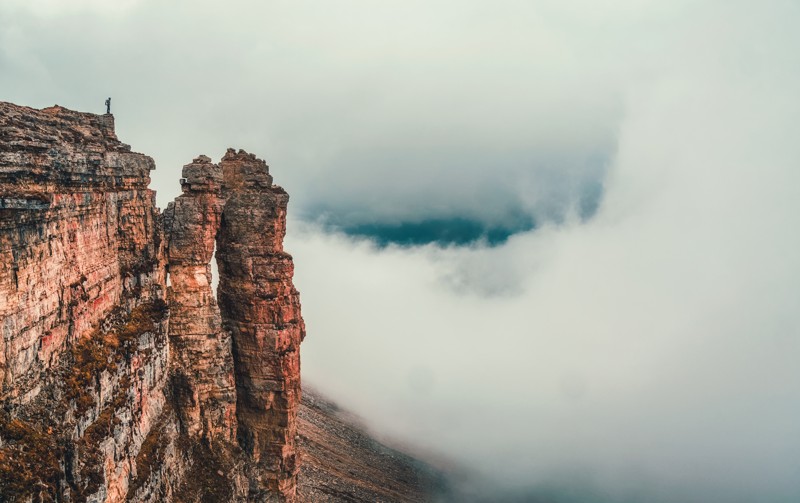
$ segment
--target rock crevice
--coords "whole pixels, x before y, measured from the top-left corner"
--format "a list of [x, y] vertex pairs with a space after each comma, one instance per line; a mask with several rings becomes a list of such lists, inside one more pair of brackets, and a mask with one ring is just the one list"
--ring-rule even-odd
[[[299, 345], [305, 335], [298, 294], [292, 283], [293, 270], [292, 257], [283, 251], [288, 195], [281, 187], [274, 186], [266, 164], [252, 154], [230, 148], [218, 165], [203, 155], [183, 168], [182, 193], [167, 209], [171, 321], [170, 336], [175, 352], [177, 386], [175, 390], [181, 413], [181, 423], [188, 434], [198, 436], [210, 442], [236, 440], [250, 461], [246, 469], [251, 499], [263, 499], [276, 494], [291, 500], [296, 493], [298, 467], [295, 443], [297, 409], [301, 395], [300, 384]], [[215, 245], [219, 276], [219, 306], [212, 293], [211, 263]]]

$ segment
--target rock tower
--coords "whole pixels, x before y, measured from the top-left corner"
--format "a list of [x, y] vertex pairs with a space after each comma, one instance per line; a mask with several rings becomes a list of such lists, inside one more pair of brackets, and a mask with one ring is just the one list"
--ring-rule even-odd
[[[299, 346], [305, 334], [298, 293], [292, 284], [293, 262], [283, 248], [288, 194], [273, 183], [266, 164], [251, 154], [230, 149], [218, 165], [202, 155], [183, 168], [182, 193], [163, 214], [157, 209], [148, 173], [155, 168], [152, 158], [134, 152], [116, 138], [113, 116], [74, 112], [58, 106], [40, 110], [0, 102], [0, 406], [0, 501], [129, 502], [297, 501], [296, 417], [301, 394]], [[213, 291], [211, 269], [215, 253], [219, 269], [218, 296]]]

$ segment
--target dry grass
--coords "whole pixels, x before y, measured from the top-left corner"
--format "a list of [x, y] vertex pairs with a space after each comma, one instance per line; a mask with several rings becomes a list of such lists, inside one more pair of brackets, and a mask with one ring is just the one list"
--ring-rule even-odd
[[[6, 411], [0, 410], [0, 438], [3, 444], [0, 448], [0, 502], [26, 501], [29, 497], [33, 503], [61, 502], [60, 485], [66, 482], [71, 488], [71, 500], [77, 503], [86, 500], [86, 496], [95, 493], [104, 482], [102, 442], [113, 434], [114, 429], [120, 422], [117, 413], [127, 403], [131, 382], [126, 375], [119, 379], [114, 399], [103, 409], [78, 442], [71, 438], [72, 427], [63, 424], [63, 416], [41, 414], [36, 424], [13, 416]], [[74, 344], [64, 362], [70, 362], [64, 373], [62, 388], [65, 400], [75, 406], [76, 417], [80, 417], [95, 406], [102, 372], [113, 374], [138, 351], [138, 341], [142, 333], [157, 331], [157, 325], [167, 316], [167, 305], [161, 300], [137, 306], [119, 325], [104, 334], [98, 330]], [[70, 463], [77, 469], [78, 483], [68, 474]]]

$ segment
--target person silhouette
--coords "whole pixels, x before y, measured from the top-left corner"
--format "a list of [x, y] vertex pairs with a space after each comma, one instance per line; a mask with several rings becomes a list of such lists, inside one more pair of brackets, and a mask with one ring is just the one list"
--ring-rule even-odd
[[109, 97], [105, 100], [105, 104], [107, 108], [107, 114], [110, 114], [111, 98]]

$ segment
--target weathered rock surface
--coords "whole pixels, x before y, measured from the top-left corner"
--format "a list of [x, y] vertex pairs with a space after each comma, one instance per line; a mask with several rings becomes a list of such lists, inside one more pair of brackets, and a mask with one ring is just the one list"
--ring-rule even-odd
[[118, 501], [124, 498], [136, 473], [136, 453], [167, 405], [164, 392], [167, 379], [166, 311], [163, 304], [165, 277], [160, 223], [153, 192], [147, 188], [154, 163], [149, 157], [132, 152], [115, 138], [113, 117], [79, 113], [56, 107], [40, 110], [0, 103], [0, 327], [0, 374], [3, 411], [0, 416], [0, 500]]
[[301, 398], [299, 346], [305, 335], [305, 327], [300, 312], [299, 294], [292, 284], [293, 265], [291, 256], [283, 251], [288, 196], [282, 188], [273, 185], [265, 163], [249, 154], [229, 150], [221, 162], [226, 200], [217, 244], [220, 276], [219, 296], [224, 324], [233, 338], [233, 355], [236, 371], [237, 411], [240, 444], [253, 461], [250, 467], [251, 490], [260, 495], [281, 494], [290, 502], [296, 493], [298, 464], [295, 444], [297, 407]]
[[[251, 154], [230, 149], [218, 165], [202, 155], [183, 168], [182, 193], [161, 215], [149, 186], [153, 159], [134, 152], [115, 137], [113, 116], [81, 113], [57, 107], [38, 110], [0, 102], [0, 427], [0, 502], [120, 502], [421, 501], [423, 483], [387, 483], [380, 471], [416, 481], [411, 464], [397, 464], [392, 453], [367, 442], [345, 423], [308, 401], [298, 430], [301, 401], [299, 346], [305, 335], [298, 293], [292, 283], [293, 261], [283, 249], [288, 194], [273, 183], [266, 164]], [[219, 268], [218, 296], [214, 293], [211, 266], [215, 250]], [[301, 450], [307, 451], [308, 465], [301, 473]], [[346, 475], [342, 463], [352, 464]]]
[[[304, 332], [298, 296], [291, 282], [291, 257], [282, 251], [287, 195], [272, 184], [267, 165], [250, 154], [230, 151], [219, 166], [202, 156], [183, 168], [183, 192], [162, 216], [148, 187], [154, 162], [116, 139], [113, 116], [78, 113], [60, 107], [38, 110], [0, 102], [0, 381], [0, 501], [295, 501], [296, 488], [295, 418], [300, 396], [299, 344]], [[224, 309], [221, 313], [213, 291], [210, 265], [218, 236], [223, 258]]]
[[168, 242], [170, 325], [170, 342], [172, 350], [173, 390], [182, 425], [186, 434], [212, 442], [219, 441], [236, 442], [236, 398], [230, 336], [222, 327], [222, 321], [212, 287], [211, 262], [224, 204], [221, 194], [222, 182], [222, 169], [203, 155], [183, 168], [182, 193], [166, 210]]
[[148, 189], [149, 171], [155, 168], [152, 158], [131, 152], [129, 147], [118, 141], [113, 131], [113, 117], [73, 112], [59, 107], [37, 110], [0, 103], [0, 315], [3, 337], [0, 341], [0, 376], [3, 399], [23, 403], [38, 395], [40, 374], [57, 364], [67, 345], [86, 335], [117, 306], [131, 308], [140, 303], [163, 297], [164, 272], [158, 215], [154, 202], [154, 193]]
[[[252, 155], [230, 148], [218, 166], [202, 155], [183, 168], [182, 193], [166, 211], [170, 281], [169, 295], [171, 311], [170, 338], [174, 355], [173, 388], [182, 427], [188, 435], [222, 442], [218, 447], [224, 451], [226, 443], [237, 442], [245, 458], [240, 476], [247, 479], [247, 489], [237, 486], [233, 493], [244, 492], [251, 501], [295, 501], [298, 466], [295, 444], [297, 407], [301, 396], [299, 346], [305, 334], [298, 293], [292, 283], [293, 270], [292, 257], [283, 251], [288, 196], [282, 188], [274, 186], [266, 164]], [[219, 271], [219, 308], [212, 293], [210, 266], [216, 242]]]

